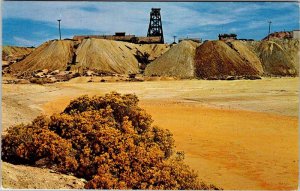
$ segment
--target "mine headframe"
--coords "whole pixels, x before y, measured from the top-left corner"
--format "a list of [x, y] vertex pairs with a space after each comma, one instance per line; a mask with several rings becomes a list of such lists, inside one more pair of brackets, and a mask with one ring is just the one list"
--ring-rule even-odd
[[163, 34], [162, 24], [160, 12], [160, 8], [152, 8], [151, 12], [150, 13], [150, 21], [148, 30], [147, 37], [160, 37], [161, 40], [159, 41], [162, 43], [164, 43], [164, 39]]

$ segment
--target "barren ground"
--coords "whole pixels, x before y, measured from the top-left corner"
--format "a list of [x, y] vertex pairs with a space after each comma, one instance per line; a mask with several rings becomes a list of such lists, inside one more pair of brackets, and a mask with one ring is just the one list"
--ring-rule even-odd
[[[117, 91], [121, 93], [135, 93], [141, 100], [140, 105], [152, 115], [155, 124], [172, 131], [177, 149], [185, 151], [187, 163], [199, 173], [199, 177], [205, 181], [226, 189], [298, 189], [298, 96], [299, 78], [267, 78], [255, 81], [246, 80], [236, 81], [212, 81], [196, 80], [168, 81], [105, 83], [95, 82], [86, 84], [85, 79], [78, 78], [69, 82], [46, 85], [20, 84], [2, 84], [2, 125], [4, 132], [10, 126], [17, 123], [30, 121], [41, 113], [49, 115], [55, 112], [61, 112], [71, 99], [85, 94], [94, 95], [102, 95], [111, 91]], [[8, 172], [19, 174], [18, 168], [9, 168], [8, 164], [3, 163], [2, 178], [4, 187], [19, 187], [23, 184], [16, 186], [9, 184], [9, 178], [5, 178]], [[55, 183], [51, 183], [48, 188], [54, 188]]]

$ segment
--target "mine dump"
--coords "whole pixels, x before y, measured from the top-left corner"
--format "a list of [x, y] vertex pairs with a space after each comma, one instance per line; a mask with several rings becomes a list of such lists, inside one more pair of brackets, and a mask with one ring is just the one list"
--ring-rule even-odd
[[238, 39], [237, 34], [218, 34], [218, 40], [207, 40], [203, 43], [201, 38], [180, 38], [177, 45], [175, 41], [170, 44], [165, 43], [160, 12], [160, 8], [153, 8], [150, 13], [150, 21], [147, 36], [138, 36], [124, 32], [117, 32], [113, 35], [76, 35], [71, 39], [47, 41], [35, 48], [15, 47], [9, 46], [3, 47], [2, 53], [3, 67], [2, 74], [11, 78], [5, 83], [51, 83], [65, 81], [82, 76], [90, 76], [115, 77], [115, 81], [135, 81], [137, 75], [139, 81], [145, 81], [157, 78], [190, 79], [221, 79], [259, 79], [266, 76], [297, 76], [299, 72], [299, 40], [293, 36], [294, 32], [273, 32], [259, 42], [252, 39]]
[[[259, 40], [238, 38], [246, 34], [226, 33], [215, 35], [214, 39], [206, 40], [196, 36], [192, 37], [172, 36], [167, 24], [163, 28], [164, 16], [161, 8], [151, 8], [148, 29], [139, 28], [145, 35], [129, 34], [129, 24], [126, 32], [119, 31], [108, 34], [73, 34], [62, 40], [61, 25], [64, 21], [59, 18], [59, 38], [45, 41], [35, 47], [2, 46], [2, 137], [1, 141], [2, 169], [2, 187], [9, 189], [119, 189], [192, 190], [292, 190], [298, 187], [298, 121], [299, 101], [298, 96], [299, 76], [299, 30], [270, 32]], [[203, 34], [200, 30], [194, 34]]]
[[164, 54], [151, 63], [146, 67], [145, 74], [147, 76], [175, 76], [181, 78], [191, 78], [195, 77], [194, 74], [194, 62], [196, 47], [201, 45], [197, 43], [192, 41], [183, 41], [176, 45], [169, 50]]

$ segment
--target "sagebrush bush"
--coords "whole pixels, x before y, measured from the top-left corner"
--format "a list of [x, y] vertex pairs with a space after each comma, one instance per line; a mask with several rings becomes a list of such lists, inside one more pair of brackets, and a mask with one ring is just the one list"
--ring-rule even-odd
[[37, 117], [31, 124], [15, 126], [9, 129], [7, 135], [2, 138], [2, 159], [7, 161], [37, 165], [42, 163], [43, 165], [57, 170], [64, 173], [71, 173], [78, 177], [82, 177], [88, 180], [85, 187], [94, 189], [98, 188], [103, 189], [217, 189], [213, 186], [208, 186], [203, 183], [198, 181], [197, 174], [186, 165], [183, 161], [182, 153], [178, 154], [174, 153], [174, 142], [171, 132], [151, 125], [152, 121], [151, 116], [138, 106], [138, 98], [133, 94], [123, 95], [113, 92], [104, 96], [94, 97], [83, 96], [71, 102], [62, 113], [53, 115], [49, 118], [45, 116]]

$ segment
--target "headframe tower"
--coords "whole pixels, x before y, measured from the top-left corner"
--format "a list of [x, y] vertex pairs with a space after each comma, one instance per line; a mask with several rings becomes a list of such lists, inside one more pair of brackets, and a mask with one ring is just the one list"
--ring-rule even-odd
[[164, 43], [163, 31], [162, 26], [161, 16], [160, 11], [162, 9], [158, 8], [152, 8], [151, 12], [150, 13], [150, 19], [149, 26], [148, 30], [147, 37], [160, 37], [160, 42], [163, 43]]

